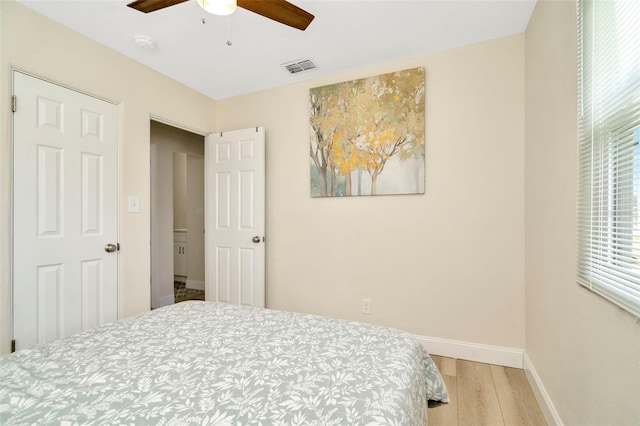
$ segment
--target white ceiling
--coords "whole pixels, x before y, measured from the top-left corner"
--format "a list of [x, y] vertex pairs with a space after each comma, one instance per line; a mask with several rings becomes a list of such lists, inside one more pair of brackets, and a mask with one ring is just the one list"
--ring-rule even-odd
[[[18, 0], [24, 5], [136, 60], [214, 99], [222, 99], [364, 66], [465, 45], [525, 31], [536, 0], [319, 0], [289, 0], [316, 16], [304, 33], [239, 8], [231, 17], [214, 16], [203, 11], [194, 0], [145, 15], [125, 6], [132, 0]], [[319, 68], [292, 76], [281, 67], [283, 63], [307, 57], [313, 58]], [[136, 34], [151, 37], [157, 46], [152, 50], [141, 49], [134, 44]], [[226, 45], [228, 26], [232, 46]]]

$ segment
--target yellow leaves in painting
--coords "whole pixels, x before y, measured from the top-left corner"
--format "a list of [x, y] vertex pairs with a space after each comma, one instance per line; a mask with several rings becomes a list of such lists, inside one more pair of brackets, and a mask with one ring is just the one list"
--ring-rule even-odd
[[345, 175], [355, 170], [360, 164], [360, 158], [357, 149], [352, 145], [343, 143], [344, 140], [339, 132], [334, 135], [333, 147], [330, 159], [331, 163], [336, 165], [340, 174]]
[[339, 182], [344, 186], [346, 195], [351, 194], [351, 173], [357, 170], [366, 171], [371, 178], [371, 194], [376, 194], [376, 177], [382, 173], [387, 162], [396, 156], [400, 162], [413, 158], [421, 159], [424, 153], [424, 69], [418, 68], [311, 89], [310, 93], [311, 115], [310, 119], [311, 131], [310, 154], [319, 179], [320, 196], [335, 196]]

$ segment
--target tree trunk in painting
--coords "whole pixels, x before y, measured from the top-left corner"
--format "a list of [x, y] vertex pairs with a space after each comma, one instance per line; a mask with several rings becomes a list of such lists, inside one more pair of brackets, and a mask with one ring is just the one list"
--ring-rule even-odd
[[322, 144], [323, 138], [320, 132], [316, 131], [317, 138], [318, 142], [314, 151], [314, 145], [310, 143], [310, 155], [316, 168], [318, 172], [320, 177], [321, 193], [322, 196], [327, 196], [327, 177], [328, 150], [330, 150], [330, 145], [327, 151], [327, 149], [325, 145], [324, 149]]
[[322, 196], [327, 196], [327, 164], [324, 158], [318, 158], [318, 155], [311, 150], [311, 157], [318, 172], [320, 177], [321, 193]]
[[345, 194], [346, 196], [350, 196], [352, 195], [352, 191], [351, 187], [352, 185], [351, 172], [347, 172], [345, 178], [346, 178], [345, 189]]
[[358, 168], [357, 173], [357, 178], [358, 176], [357, 182], [357, 194], [358, 196], [362, 195], [362, 178], [363, 170], [360, 168]]
[[331, 196], [336, 196], [337, 192], [337, 181], [338, 173], [336, 168], [333, 164], [330, 169], [331, 171]]
[[327, 173], [327, 168], [325, 163], [319, 170], [320, 175], [321, 179], [321, 195], [323, 196], [327, 196], [327, 177], [326, 179]]
[[377, 195], [377, 180], [378, 174], [375, 174], [375, 173], [371, 175], [371, 195]]

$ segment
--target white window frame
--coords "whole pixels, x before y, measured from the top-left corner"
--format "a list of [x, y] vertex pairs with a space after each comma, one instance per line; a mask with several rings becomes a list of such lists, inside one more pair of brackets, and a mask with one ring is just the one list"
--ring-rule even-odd
[[639, 206], [640, 190], [640, 60], [640, 2], [636, 0], [619, 0], [603, 2], [596, 0], [578, 0], [579, 56], [579, 100], [578, 219], [578, 283], [640, 318], [640, 210]]

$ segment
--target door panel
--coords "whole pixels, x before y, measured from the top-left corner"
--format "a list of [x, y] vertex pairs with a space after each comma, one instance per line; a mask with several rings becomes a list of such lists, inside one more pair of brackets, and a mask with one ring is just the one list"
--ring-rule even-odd
[[62, 187], [64, 180], [62, 167], [63, 163], [63, 150], [59, 148], [37, 145], [38, 168], [37, 173], [37, 191], [38, 197], [37, 201], [38, 233], [39, 237], [62, 237], [64, 203]]
[[256, 279], [255, 269], [256, 251], [254, 248], [240, 248], [239, 253], [239, 264], [240, 275], [239, 279], [240, 285], [240, 293], [241, 304], [251, 306], [254, 304]]
[[208, 299], [227, 303], [261, 307], [265, 307], [265, 246], [264, 242], [265, 222], [265, 153], [263, 128], [247, 129], [210, 135], [205, 142], [206, 197], [207, 215], [206, 232], [207, 240], [206, 246], [207, 265], [212, 265], [207, 272], [207, 281], [211, 291], [206, 292]]
[[102, 180], [104, 172], [103, 167], [103, 158], [97, 155], [86, 153], [81, 153], [82, 169], [82, 200], [81, 204], [82, 218], [82, 235], [95, 234], [100, 234], [102, 231], [102, 219], [101, 215], [103, 210], [102, 201], [104, 197], [103, 191], [104, 183]]
[[215, 295], [218, 297], [214, 300], [221, 302], [232, 303], [231, 288], [231, 248], [227, 247], [215, 246], [216, 255], [215, 270], [216, 275], [215, 282], [217, 289]]
[[117, 253], [105, 253], [104, 244], [117, 242], [117, 107], [109, 103], [18, 72], [14, 72], [14, 89], [18, 107], [14, 115], [13, 265], [14, 335], [17, 350], [64, 337], [82, 330], [117, 319]]
[[102, 306], [104, 305], [103, 294], [104, 294], [103, 283], [103, 270], [102, 272], [103, 262], [100, 258], [95, 260], [86, 260], [81, 262], [82, 276], [81, 286], [82, 302], [82, 329], [85, 330], [104, 323]]
[[64, 265], [59, 264], [55, 265], [39, 266], [37, 269], [37, 290], [36, 288], [38, 313], [37, 320], [37, 343], [44, 343], [55, 340], [61, 337], [61, 332], [64, 327], [62, 315], [63, 308]]

